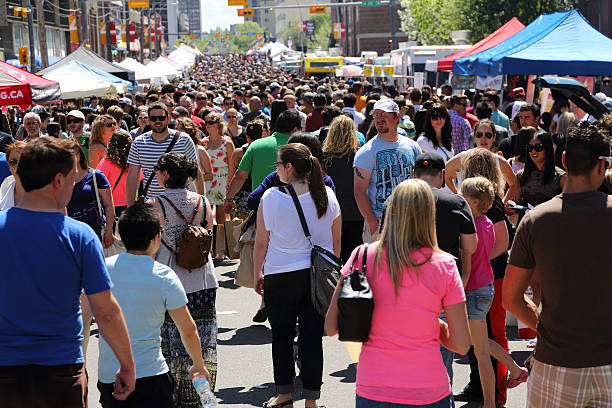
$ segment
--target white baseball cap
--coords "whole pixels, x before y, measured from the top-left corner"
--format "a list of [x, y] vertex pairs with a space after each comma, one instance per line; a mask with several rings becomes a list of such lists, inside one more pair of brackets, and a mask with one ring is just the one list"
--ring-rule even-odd
[[398, 106], [393, 100], [389, 99], [380, 99], [375, 103], [373, 108], [371, 112], [373, 113], [376, 110], [381, 110], [385, 112], [398, 113], [399, 113], [399, 108]]
[[85, 117], [83, 113], [79, 110], [72, 110], [65, 116], [72, 116], [79, 119], [84, 120], [85, 120]]

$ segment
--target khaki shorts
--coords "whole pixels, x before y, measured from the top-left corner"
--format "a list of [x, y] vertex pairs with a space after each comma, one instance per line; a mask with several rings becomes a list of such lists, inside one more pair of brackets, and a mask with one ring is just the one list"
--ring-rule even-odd
[[[373, 234], [370, 233], [370, 229], [367, 223], [367, 222], [364, 221], [364, 225], [362, 234], [362, 238], [364, 243], [371, 243], [377, 241], [380, 237], [380, 230], [377, 231]], [[380, 223], [381, 219], [377, 219], [380, 227]]]
[[555, 408], [612, 407], [612, 365], [583, 368], [569, 368], [549, 365], [533, 359], [533, 365], [528, 381], [527, 408]]

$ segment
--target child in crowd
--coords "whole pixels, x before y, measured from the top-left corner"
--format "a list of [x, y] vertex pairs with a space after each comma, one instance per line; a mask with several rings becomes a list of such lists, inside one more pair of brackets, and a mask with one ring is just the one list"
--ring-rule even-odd
[[499, 345], [488, 337], [486, 316], [491, 306], [495, 292], [493, 284], [494, 278], [490, 262], [490, 257], [495, 241], [495, 236], [493, 224], [484, 214], [491, 208], [495, 195], [494, 185], [487, 179], [483, 177], [474, 177], [464, 180], [461, 185], [459, 193], [463, 196], [469, 205], [473, 215], [477, 232], [478, 244], [476, 251], [472, 254], [470, 268], [464, 268], [463, 283], [465, 289], [467, 310], [474, 351], [477, 358], [484, 399], [484, 408], [495, 408], [495, 376], [490, 357], [491, 355], [508, 368], [507, 388], [513, 388], [526, 381], [528, 376], [527, 369], [518, 366], [507, 352]]

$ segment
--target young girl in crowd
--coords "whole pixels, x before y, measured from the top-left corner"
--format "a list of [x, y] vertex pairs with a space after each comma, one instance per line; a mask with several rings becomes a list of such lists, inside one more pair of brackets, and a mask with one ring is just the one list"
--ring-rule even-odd
[[484, 214], [491, 208], [495, 195], [494, 184], [483, 176], [465, 179], [460, 186], [460, 193], [468, 203], [473, 214], [477, 232], [478, 242], [477, 250], [472, 254], [470, 268], [463, 268], [469, 272], [463, 274], [463, 283], [465, 290], [469, 323], [474, 351], [478, 361], [478, 367], [483, 390], [484, 408], [495, 408], [495, 376], [490, 357], [491, 355], [507, 367], [509, 371], [506, 383], [507, 388], [513, 388], [526, 381], [528, 376], [527, 370], [518, 366], [510, 356], [499, 344], [488, 338], [486, 316], [493, 301], [494, 293], [493, 283], [494, 279], [490, 261], [491, 255], [495, 241], [495, 236], [493, 224]]

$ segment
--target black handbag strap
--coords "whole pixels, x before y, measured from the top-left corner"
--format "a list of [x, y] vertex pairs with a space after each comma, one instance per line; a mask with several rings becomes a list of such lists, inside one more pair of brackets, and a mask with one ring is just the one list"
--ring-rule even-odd
[[298, 214], [302, 227], [304, 233], [306, 237], [312, 246], [311, 237], [302, 208], [296, 193], [292, 185], [288, 185], [279, 187], [280, 190], [284, 192], [288, 191], [292, 198]]
[[361, 272], [364, 276], [367, 268], [368, 249], [369, 243], [366, 243], [359, 247], [351, 265], [351, 267], [350, 271], [347, 275], [347, 276], [352, 274], [356, 269], [355, 268], [356, 264], [363, 247], [362, 265]]
[[[155, 171], [153, 170], [146, 182], [145, 186], [141, 195], [139, 195], [143, 198], [145, 198], [153, 178], [155, 175]], [[179, 133], [180, 132], [175, 132], [173, 136], [173, 138], [169, 145], [165, 151], [164, 154], [168, 153], [172, 150], [178, 139]]]
[[114, 191], [117, 186], [127, 167], [128, 166], [124, 167], [123, 167], [120, 174], [115, 183], [113, 187], [112, 192], [114, 192]]

